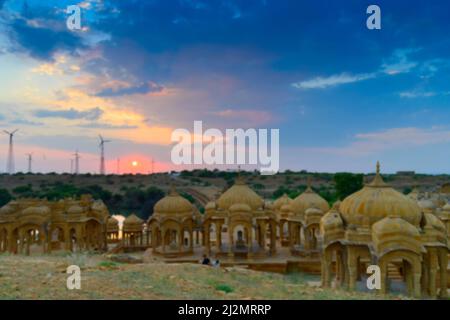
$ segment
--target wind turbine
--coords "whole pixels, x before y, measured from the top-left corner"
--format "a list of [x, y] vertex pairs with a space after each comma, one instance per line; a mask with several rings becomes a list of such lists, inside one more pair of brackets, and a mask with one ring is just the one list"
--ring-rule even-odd
[[32, 167], [33, 157], [33, 153], [30, 153], [26, 154], [28, 161], [28, 173], [32, 173]]
[[9, 137], [9, 148], [7, 166], [7, 173], [11, 175], [15, 173], [14, 153], [14, 149], [13, 138], [19, 129], [16, 129], [15, 131], [9, 132], [5, 130], [4, 131]]
[[112, 142], [109, 140], [104, 140], [104, 139], [101, 134], [100, 136], [99, 134], [100, 142], [99, 146], [101, 151], [100, 160], [100, 175], [105, 175], [105, 152], [104, 148], [106, 142], [107, 143]]
[[78, 175], [79, 173], [79, 159], [81, 158], [78, 151], [77, 149], [74, 155], [75, 157], [75, 174]]

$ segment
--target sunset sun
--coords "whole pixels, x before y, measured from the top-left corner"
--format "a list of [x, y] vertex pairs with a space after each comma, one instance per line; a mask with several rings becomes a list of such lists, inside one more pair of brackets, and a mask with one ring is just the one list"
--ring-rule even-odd
[[131, 163], [133, 167], [137, 167], [139, 165], [138, 161], [132, 161], [132, 163]]

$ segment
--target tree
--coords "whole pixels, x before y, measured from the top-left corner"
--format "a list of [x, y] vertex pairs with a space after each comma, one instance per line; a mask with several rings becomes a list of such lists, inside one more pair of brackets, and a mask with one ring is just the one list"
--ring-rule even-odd
[[337, 173], [334, 175], [334, 179], [337, 197], [342, 200], [355, 192], [360, 190], [363, 186], [363, 174], [341, 173]]
[[12, 197], [8, 190], [4, 189], [0, 189], [0, 207], [4, 206], [12, 200]]

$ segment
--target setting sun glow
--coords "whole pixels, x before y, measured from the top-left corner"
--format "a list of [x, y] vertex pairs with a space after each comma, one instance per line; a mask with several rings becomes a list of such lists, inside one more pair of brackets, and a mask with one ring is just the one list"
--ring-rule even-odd
[[136, 161], [134, 161], [131, 163], [133, 167], [137, 167], [139, 163]]

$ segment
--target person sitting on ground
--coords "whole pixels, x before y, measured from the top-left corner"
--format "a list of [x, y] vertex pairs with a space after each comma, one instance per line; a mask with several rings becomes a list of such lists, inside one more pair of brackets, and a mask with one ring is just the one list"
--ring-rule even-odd
[[210, 259], [206, 256], [208, 255], [203, 255], [202, 265], [210, 265], [211, 263]]
[[213, 265], [214, 267], [219, 268], [220, 266], [220, 261], [218, 260], [216, 260]]

